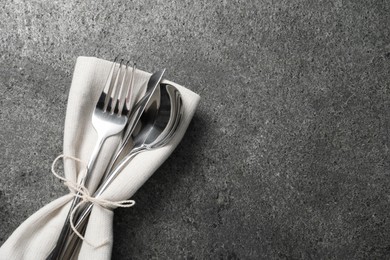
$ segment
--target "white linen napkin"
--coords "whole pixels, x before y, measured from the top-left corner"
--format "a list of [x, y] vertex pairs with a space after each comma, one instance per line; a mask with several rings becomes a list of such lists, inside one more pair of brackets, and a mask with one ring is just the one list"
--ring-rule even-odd
[[[79, 57], [76, 64], [69, 96], [65, 122], [64, 141], [64, 155], [73, 156], [87, 163], [96, 141], [96, 133], [91, 123], [91, 118], [94, 107], [107, 78], [112, 62], [92, 57]], [[0, 260], [38, 259], [45, 259], [54, 247], [70, 207], [73, 194], [70, 193], [51, 202], [32, 215], [17, 228], [0, 249]], [[183, 115], [182, 120], [175, 136], [166, 146], [137, 155], [111, 184], [109, 188], [102, 194], [101, 198], [113, 201], [118, 201], [128, 199], [141, 187], [174, 150], [182, 138], [193, 116], [200, 99], [199, 95], [179, 85], [163, 79], [163, 83], [171, 84], [178, 89], [182, 97], [183, 105]], [[98, 260], [110, 259], [113, 241], [113, 211], [95, 204], [92, 210], [85, 235], [85, 239], [93, 245], [98, 245], [108, 240], [109, 242], [97, 248], [84, 241], [77, 259], [91, 259]], [[90, 192], [94, 192], [103, 172], [104, 167], [108, 162], [109, 158], [119, 141], [119, 135], [107, 139], [99, 155], [89, 186]], [[65, 177], [74, 182], [80, 179], [83, 168], [81, 164], [73, 160], [65, 159], [64, 163]], [[142, 93], [151, 74], [137, 69], [135, 76], [136, 81], [135, 85]], [[130, 215], [133, 209], [128, 209]], [[50, 172], [48, 167], [47, 175]]]

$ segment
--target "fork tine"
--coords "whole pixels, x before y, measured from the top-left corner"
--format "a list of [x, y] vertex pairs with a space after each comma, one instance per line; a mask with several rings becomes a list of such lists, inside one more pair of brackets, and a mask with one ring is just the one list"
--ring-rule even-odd
[[112, 63], [111, 66], [109, 74], [107, 78], [106, 82], [102, 91], [102, 94], [106, 92], [109, 88], [112, 83], [111, 83], [114, 77], [114, 74], [116, 65], [118, 58], [117, 56]]
[[107, 94], [109, 97], [108, 101], [107, 102], [107, 109], [112, 115], [115, 111], [115, 108], [118, 101], [118, 97], [120, 89], [120, 86], [122, 82], [123, 68], [122, 68], [124, 61], [125, 60], [121, 59], [117, 72], [115, 76], [116, 76], [113, 84], [111, 85]]
[[119, 90], [120, 92], [120, 85], [122, 81], [123, 69], [123, 65], [124, 61], [122, 58], [119, 64], [117, 73], [115, 81], [113, 87], [112, 85], [112, 90], [110, 94], [111, 100], [110, 98], [109, 104], [107, 110], [112, 114], [113, 114], [116, 108], [117, 101]]
[[111, 101], [113, 100], [112, 95], [115, 89], [115, 87], [117, 84], [120, 73], [120, 70], [123, 59], [121, 59], [119, 63], [120, 64], [116, 63], [113, 64], [112, 73], [111, 77], [108, 83], [107, 82], [108, 89], [105, 88], [105, 94], [104, 105], [102, 109], [105, 113], [107, 110], [111, 110]]
[[118, 115], [122, 115], [123, 107], [124, 109], [125, 100], [128, 90], [129, 92], [128, 79], [129, 72], [128, 70], [130, 61], [127, 61], [125, 68], [125, 71], [122, 80], [120, 89], [120, 93], [118, 99], [117, 111]]
[[104, 86], [102, 90], [97, 103], [96, 106], [103, 110], [104, 110], [105, 105], [108, 101], [107, 100], [107, 96], [108, 96], [106, 92], [110, 87], [114, 78], [114, 75], [116, 63], [118, 59], [118, 57], [115, 57], [114, 61], [112, 62], [110, 70], [108, 75]]

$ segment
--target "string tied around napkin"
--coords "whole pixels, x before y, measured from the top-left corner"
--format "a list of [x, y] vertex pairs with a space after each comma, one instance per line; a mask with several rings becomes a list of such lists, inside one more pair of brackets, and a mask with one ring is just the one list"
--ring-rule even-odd
[[83, 161], [75, 157], [67, 155], [62, 154], [55, 158], [52, 164], [51, 170], [54, 176], [63, 181], [65, 186], [69, 188], [73, 196], [81, 198], [81, 201], [75, 207], [70, 214], [70, 220], [69, 218], [70, 225], [74, 233], [83, 241], [96, 248], [100, 247], [104, 245], [110, 241], [106, 241], [99, 245], [94, 245], [90, 242], [86, 240], [84, 236], [76, 229], [73, 219], [75, 214], [80, 206], [85, 203], [89, 202], [95, 205], [98, 205], [105, 208], [112, 209], [118, 207], [127, 208], [131, 207], [135, 205], [135, 200], [130, 200], [112, 201], [96, 197], [90, 194], [89, 190], [82, 184], [79, 184], [73, 181], [61, 176], [56, 172], [55, 167], [59, 159], [71, 159], [82, 164], [83, 166], [83, 179], [87, 173], [87, 164]]

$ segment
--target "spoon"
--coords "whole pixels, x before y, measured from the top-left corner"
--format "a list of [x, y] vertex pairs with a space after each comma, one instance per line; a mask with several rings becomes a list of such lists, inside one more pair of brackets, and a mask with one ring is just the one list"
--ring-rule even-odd
[[137, 124], [146, 108], [151, 102], [150, 101], [152, 97], [157, 98], [154, 94], [158, 88], [165, 72], [165, 68], [161, 70], [156, 72], [152, 74], [147, 85], [146, 91], [144, 96], [138, 101], [132, 110], [130, 106], [128, 111], [134, 111], [128, 115], [129, 118], [127, 127], [126, 128], [121, 142], [114, 154], [107, 167], [103, 176], [103, 179], [105, 179], [116, 163], [121, 155], [130, 139], [131, 136], [137, 125]]

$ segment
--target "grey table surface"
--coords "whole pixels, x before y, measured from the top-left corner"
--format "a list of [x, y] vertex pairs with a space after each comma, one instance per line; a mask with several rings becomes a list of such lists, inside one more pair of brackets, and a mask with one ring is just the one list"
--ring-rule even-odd
[[390, 258], [390, 169], [389, 146], [390, 110], [390, 2], [377, 0], [295, 1], [286, 0], [260, 1], [74, 1], [2, 1], [0, 9], [0, 94], [0, 245], [28, 217], [46, 204], [67, 192], [66, 188], [50, 174], [50, 166], [53, 159], [62, 152], [63, 129], [67, 97], [77, 56], [94, 56], [111, 60], [119, 52], [136, 61], [140, 69], [152, 71], [166, 66], [168, 79], [184, 85], [200, 95], [202, 100], [184, 139], [172, 155], [134, 197], [137, 203], [132, 209], [115, 209], [113, 259], [369, 259]]

